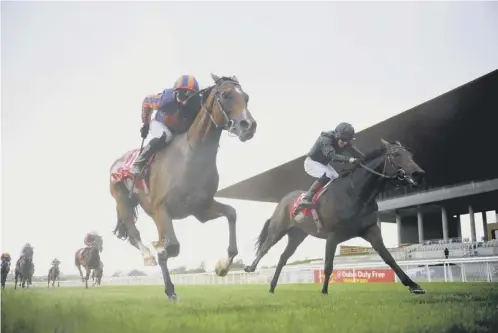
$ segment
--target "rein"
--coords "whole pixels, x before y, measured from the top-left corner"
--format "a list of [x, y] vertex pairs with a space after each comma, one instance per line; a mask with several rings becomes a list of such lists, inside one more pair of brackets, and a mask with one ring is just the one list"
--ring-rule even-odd
[[[397, 170], [396, 170], [395, 174], [394, 174], [390, 176], [386, 173], [387, 164], [388, 160], [390, 164], [394, 169], [396, 169], [396, 165], [392, 162], [391, 158], [391, 154], [394, 149], [390, 148], [384, 155], [384, 164], [382, 172], [378, 172], [375, 170], [362, 163], [360, 163], [360, 167], [361, 167], [371, 173], [385, 179], [392, 180], [397, 179], [401, 180], [405, 180], [406, 178], [406, 172], [402, 169], [401, 168]], [[400, 146], [403, 150], [407, 150], [404, 147]]]
[[[209, 117], [211, 121], [214, 125], [216, 129], [226, 130], [232, 136], [237, 135], [233, 132], [235, 127], [235, 122], [229, 118], [227, 112], [226, 112], [220, 99], [220, 88], [225, 85], [230, 83], [240, 88], [242, 87], [238, 82], [230, 78], [221, 78], [222, 82], [218, 86], [217, 82], [216, 84], [200, 90], [188, 98], [187, 101], [191, 98], [197, 95], [201, 96], [201, 106], [200, 104], [201, 111], [205, 112]], [[209, 111], [205, 105], [205, 101], [202, 101], [203, 95], [206, 91], [210, 91], [210, 90], [214, 89], [214, 95], [215, 103], [217, 103], [223, 116], [225, 121], [225, 125], [220, 125], [213, 117], [212, 112], [213, 110]], [[187, 131], [187, 141], [189, 141], [189, 135], [189, 131]], [[191, 150], [194, 150], [190, 144], [189, 142], [189, 146]], [[214, 104], [212, 108], [214, 109]]]

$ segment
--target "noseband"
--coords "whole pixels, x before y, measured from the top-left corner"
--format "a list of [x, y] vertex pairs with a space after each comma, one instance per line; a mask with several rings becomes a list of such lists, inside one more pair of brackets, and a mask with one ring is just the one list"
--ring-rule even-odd
[[215, 127], [223, 130], [227, 130], [228, 133], [234, 135], [235, 122], [228, 117], [228, 114], [222, 104], [220, 97], [221, 92], [220, 89], [227, 84], [231, 84], [241, 89], [242, 91], [241, 85], [235, 80], [231, 78], [222, 78], [221, 84], [208, 87], [199, 91], [198, 94], [202, 97], [205, 92], [215, 88], [214, 99], [217, 104], [222, 114], [225, 121], [223, 125], [219, 124], [213, 117], [212, 115], [205, 106], [204, 103], [201, 103], [201, 109], [207, 113]]
[[[406, 171], [402, 168], [396, 168], [396, 166], [392, 160], [392, 155], [396, 149], [401, 149], [407, 151], [406, 147], [401, 146], [397, 146], [394, 148], [390, 148], [385, 152], [384, 157], [384, 164], [382, 172], [380, 173], [362, 163], [359, 165], [364, 169], [371, 173], [388, 180], [392, 180], [396, 179], [401, 180], [407, 180]], [[387, 175], [386, 170], [388, 165], [388, 161], [391, 167], [396, 171], [393, 175]]]

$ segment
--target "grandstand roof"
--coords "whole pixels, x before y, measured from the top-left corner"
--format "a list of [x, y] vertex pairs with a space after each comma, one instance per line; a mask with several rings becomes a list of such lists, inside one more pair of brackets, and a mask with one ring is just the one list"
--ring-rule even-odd
[[[498, 179], [498, 168], [495, 160], [497, 139], [495, 132], [498, 122], [498, 69], [477, 79], [422, 104], [383, 121], [357, 133], [356, 145], [363, 151], [372, 150], [380, 144], [379, 139], [398, 140], [412, 151], [415, 159], [426, 172], [427, 184], [429, 188], [443, 187], [478, 181]], [[303, 171], [303, 163], [305, 156], [301, 156], [296, 159], [218, 191], [215, 196], [219, 197], [266, 202], [277, 202], [287, 193], [296, 189], [306, 190], [311, 184], [312, 178]], [[498, 191], [490, 191], [482, 200], [490, 201], [491, 209], [497, 208]], [[399, 192], [390, 190], [383, 194], [383, 200], [400, 196]], [[408, 192], [421, 191], [417, 189]]]

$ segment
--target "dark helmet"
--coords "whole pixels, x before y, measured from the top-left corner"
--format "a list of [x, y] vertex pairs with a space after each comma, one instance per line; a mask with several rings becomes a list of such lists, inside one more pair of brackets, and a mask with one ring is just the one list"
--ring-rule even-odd
[[335, 135], [337, 139], [342, 139], [346, 141], [350, 141], [353, 140], [355, 135], [355, 131], [352, 125], [348, 123], [344, 122], [341, 122], [335, 129]]

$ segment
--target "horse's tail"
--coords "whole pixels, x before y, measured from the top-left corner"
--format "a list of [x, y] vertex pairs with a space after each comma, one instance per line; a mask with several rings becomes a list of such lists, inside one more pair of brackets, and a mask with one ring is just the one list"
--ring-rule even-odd
[[256, 252], [259, 252], [263, 243], [265, 242], [268, 236], [268, 231], [271, 220], [271, 218], [267, 219], [259, 235], [257, 241], [256, 239], [255, 248]]
[[[113, 230], [113, 234], [115, 234], [117, 238], [123, 240], [127, 240], [128, 238], [128, 230], [126, 226], [122, 221], [120, 218], [118, 212], [117, 215], [117, 221], [115, 229]], [[137, 198], [136, 197], [128, 198], [127, 196], [127, 200], [124, 204], [129, 207], [128, 208], [132, 210], [133, 218], [133, 219], [135, 223], [138, 217], [138, 205], [139, 203]], [[120, 185], [121, 189], [124, 193], [128, 193], [128, 191], [122, 182]]]

